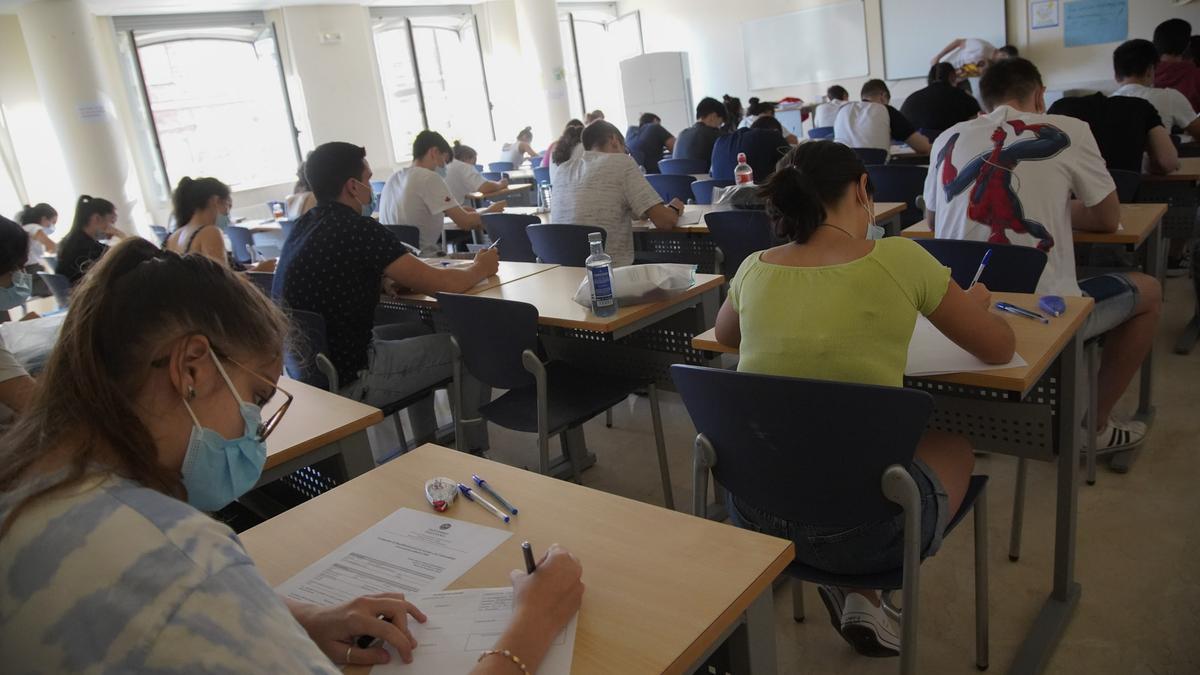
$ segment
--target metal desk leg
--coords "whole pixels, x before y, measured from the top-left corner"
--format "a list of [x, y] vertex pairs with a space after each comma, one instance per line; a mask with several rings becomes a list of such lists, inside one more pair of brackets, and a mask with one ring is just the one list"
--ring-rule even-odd
[[745, 611], [745, 624], [734, 631], [729, 640], [731, 672], [735, 675], [749, 674], [758, 675], [774, 675], [777, 671], [777, 664], [773, 601], [773, 585], [768, 585]]
[[1058, 439], [1055, 551], [1053, 588], [1016, 654], [1008, 673], [1023, 675], [1042, 672], [1060, 639], [1066, 630], [1081, 594], [1081, 585], [1074, 580], [1078, 487], [1077, 477], [1079, 460], [1077, 449], [1082, 420], [1078, 399], [1077, 369], [1082, 365], [1082, 340], [1076, 334], [1061, 354], [1062, 388], [1058, 411], [1071, 413], [1058, 415]]
[[[1139, 402], [1135, 419], [1144, 422], [1148, 429], [1153, 424], [1154, 408], [1152, 403], [1153, 385], [1153, 362], [1154, 350], [1152, 346], [1143, 363], [1140, 375]], [[1161, 285], [1164, 279], [1164, 254], [1161, 222], [1146, 242], [1146, 273], [1158, 280]], [[1134, 458], [1134, 450], [1126, 450], [1112, 454], [1109, 464], [1112, 470], [1119, 473], [1127, 473]]]
[[365, 429], [348, 436], [337, 443], [339, 448], [338, 462], [346, 480], [350, 480], [369, 471], [375, 467], [375, 463], [366, 431]]
[[1189, 354], [1200, 339], [1200, 257], [1195, 250], [1191, 258], [1191, 269], [1196, 299], [1196, 308], [1192, 319], [1188, 322], [1176, 343], [1174, 349], [1177, 354]]
[[583, 426], [565, 431], [560, 436], [563, 455], [551, 459], [549, 469], [549, 475], [566, 480], [573, 480], [573, 475], [571, 465], [567, 458], [569, 454], [574, 457], [581, 472], [595, 464], [597, 460], [596, 455], [587, 449]]

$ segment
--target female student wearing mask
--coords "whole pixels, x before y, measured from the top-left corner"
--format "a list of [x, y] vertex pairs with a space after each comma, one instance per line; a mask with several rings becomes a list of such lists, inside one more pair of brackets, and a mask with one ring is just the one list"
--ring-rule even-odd
[[[540, 166], [543, 168], [550, 168], [554, 150], [562, 136], [566, 135], [568, 129], [574, 126], [582, 128], [585, 124], [579, 120], [573, 118], [566, 123], [562, 134], [559, 138], [553, 141], [541, 157]], [[589, 124], [595, 120], [589, 119]], [[602, 113], [599, 119], [603, 119]], [[599, 111], [593, 111], [598, 113]]]
[[[717, 317], [716, 336], [723, 344], [740, 347], [739, 371], [895, 387], [902, 386], [907, 350], [919, 312], [953, 341], [987, 363], [1005, 363], [1013, 356], [1015, 340], [1011, 326], [988, 310], [990, 293], [980, 284], [965, 292], [950, 278], [950, 272], [916, 243], [900, 237], [869, 241], [866, 233], [873, 220], [871, 189], [866, 170], [849, 147], [830, 141], [812, 141], [791, 150], [762, 191], [776, 233], [790, 242], [747, 257], [731, 283], [729, 294]], [[742, 504], [736, 495], [730, 495], [730, 517], [741, 526], [794, 540], [797, 561], [838, 574], [869, 574], [900, 567], [903, 546], [901, 517], [852, 527], [853, 536], [842, 536], [847, 530], [786, 521]], [[923, 497], [922, 532], [925, 556], [936, 553], [945, 526], [963, 500], [973, 466], [972, 450], [965, 438], [931, 430], [923, 436], [910, 469]], [[820, 587], [820, 593], [841, 635], [861, 653], [878, 656], [899, 654], [899, 627], [879, 608], [879, 593], [873, 590]], [[836, 548], [819, 542], [835, 535], [841, 537]]]
[[182, 224], [168, 238], [164, 246], [166, 250], [182, 255], [190, 253], [200, 253], [223, 265], [228, 265], [222, 229], [230, 224], [229, 214], [232, 204], [231, 189], [216, 178], [208, 177], [194, 179], [185, 176], [179, 182], [172, 197], [176, 222]]
[[32, 206], [26, 205], [19, 215], [20, 224], [29, 236], [29, 258], [30, 264], [40, 267], [45, 256], [49, 255], [54, 256], [57, 252], [57, 244], [48, 235], [53, 232], [58, 219], [58, 213], [53, 207], [45, 203], [40, 203]]
[[[230, 529], [201, 512], [219, 509], [253, 487], [266, 458], [264, 441], [286, 417], [288, 395], [277, 388], [288, 325], [282, 313], [261, 293], [206, 256], [178, 256], [138, 239], [120, 244], [99, 263], [75, 293], [58, 342], [28, 412], [0, 443], [0, 648], [7, 666], [19, 672], [96, 672], [185, 671], [338, 673], [333, 663], [363, 665], [389, 662], [384, 648], [357, 648], [356, 636], [379, 636], [409, 662], [416, 647], [406, 623], [426, 616], [399, 594], [378, 594], [328, 608], [287, 601], [274, 595]], [[579, 606], [583, 589], [579, 564], [565, 550], [553, 548], [533, 575], [514, 575], [516, 606], [513, 623], [497, 643], [535, 669], [555, 635]], [[505, 672], [512, 664], [495, 655], [480, 662], [476, 672]]]
[[531, 145], [533, 137], [531, 127], [525, 127], [518, 134], [515, 142], [505, 144], [502, 149], [502, 157], [504, 161], [508, 161], [512, 163], [514, 169], [520, 167], [526, 157], [532, 157], [536, 156], [536, 152]]
[[485, 195], [489, 195], [506, 189], [508, 185], [507, 177], [497, 182], [486, 180], [475, 167], [477, 160], [477, 153], [473, 148], [454, 141], [452, 148], [452, 159], [446, 167], [445, 181], [450, 190], [451, 195], [458, 203], [466, 203], [468, 199], [467, 195], [477, 191]]
[[90, 266], [106, 252], [107, 247], [98, 240], [103, 235], [118, 239], [124, 236], [116, 227], [117, 213], [113, 203], [105, 199], [82, 195], [77, 202], [71, 229], [60, 243], [56, 273], [65, 276], [73, 285], [78, 283]]

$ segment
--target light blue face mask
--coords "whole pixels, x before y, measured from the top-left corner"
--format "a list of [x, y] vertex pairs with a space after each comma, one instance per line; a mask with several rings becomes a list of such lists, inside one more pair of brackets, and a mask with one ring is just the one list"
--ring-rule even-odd
[[0, 311], [6, 311], [22, 305], [28, 300], [31, 294], [32, 276], [23, 270], [17, 270], [13, 272], [11, 286], [4, 288], [0, 288]]
[[266, 444], [258, 439], [261, 422], [261, 408], [242, 400], [219, 359], [209, 350], [217, 368], [238, 403], [244, 426], [244, 434], [236, 439], [226, 439], [216, 431], [202, 426], [185, 398], [184, 404], [195, 423], [182, 466], [183, 483], [187, 491], [187, 502], [199, 510], [210, 512], [224, 507], [250, 490], [259, 479], [266, 459]]
[[361, 205], [360, 210], [361, 216], [370, 217], [378, 210], [378, 203], [379, 197], [371, 186], [360, 182], [361, 184], [367, 187], [371, 195], [371, 199], [369, 203]]
[[448, 173], [447, 169], [448, 168], [444, 165], [439, 167], [434, 171], [442, 178], [446, 178]]
[[228, 228], [232, 223], [229, 213], [219, 213], [216, 219], [215, 224], [219, 229], [224, 230]]
[[873, 207], [868, 203], [864, 203], [860, 202], [868, 215], [868, 222], [866, 236], [866, 240], [876, 240], [883, 239], [886, 233], [883, 227], [876, 225]]

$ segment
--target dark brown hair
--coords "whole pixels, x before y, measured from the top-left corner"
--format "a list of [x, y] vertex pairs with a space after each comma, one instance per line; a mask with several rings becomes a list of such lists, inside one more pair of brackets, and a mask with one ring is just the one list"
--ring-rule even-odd
[[109, 470], [147, 487], [178, 498], [186, 496], [179, 471], [160, 465], [155, 442], [138, 415], [134, 401], [153, 368], [153, 362], [172, 341], [194, 333], [208, 337], [214, 353], [241, 358], [281, 354], [288, 324], [280, 310], [250, 283], [204, 255], [181, 256], [161, 250], [141, 238], [130, 238], [107, 252], [73, 292], [70, 307], [57, 342], [40, 377], [29, 408], [0, 442], [0, 493], [17, 489], [31, 467], [59, 447], [68, 452], [66, 474], [15, 504], [0, 527], [1, 537], [25, 505], [47, 494], [79, 483], [98, 463], [115, 460]]
[[185, 176], [179, 182], [172, 196], [173, 206], [176, 218], [176, 224], [180, 229], [189, 223], [197, 210], [204, 208], [209, 200], [215, 196], [223, 200], [231, 199], [231, 191], [228, 185], [215, 178], [205, 177], [193, 179]]
[[[797, 243], [804, 243], [827, 218], [827, 208], [835, 204], [866, 172], [864, 165], [847, 145], [831, 141], [812, 141], [795, 146], [778, 162], [776, 171], [759, 191], [765, 202], [767, 214], [778, 236]], [[867, 190], [871, 191], [870, 181]]]

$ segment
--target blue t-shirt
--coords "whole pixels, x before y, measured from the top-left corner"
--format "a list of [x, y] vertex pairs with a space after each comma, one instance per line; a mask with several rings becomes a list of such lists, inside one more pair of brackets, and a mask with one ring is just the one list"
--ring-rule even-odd
[[737, 165], [737, 153], [745, 153], [747, 160], [753, 171], [753, 175], [755, 183], [763, 183], [775, 170], [776, 164], [790, 148], [782, 134], [770, 129], [742, 128], [731, 134], [719, 137], [714, 144], [712, 152], [711, 175], [713, 179], [734, 180], [734, 170]]

